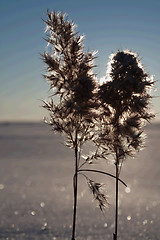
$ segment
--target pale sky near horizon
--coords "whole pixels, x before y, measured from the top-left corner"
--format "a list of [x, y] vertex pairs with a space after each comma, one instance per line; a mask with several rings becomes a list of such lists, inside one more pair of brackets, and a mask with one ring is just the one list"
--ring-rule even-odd
[[[129, 49], [134, 51], [142, 57], [142, 63], [149, 74], [154, 75], [154, 80], [160, 80], [160, 1], [156, 0], [136, 0], [132, 1], [128, 0], [83, 0], [79, 1], [73, 0], [6, 0], [0, 2], [0, 27], [1, 31], [0, 42], [0, 55], [1, 59], [0, 64], [0, 121], [42, 121], [47, 112], [40, 107], [42, 105], [41, 100], [45, 98], [49, 95], [48, 90], [50, 88], [42, 76], [45, 72], [45, 66], [40, 57], [40, 53], [44, 52], [46, 47], [46, 43], [43, 39], [45, 35], [44, 31], [45, 25], [41, 18], [46, 19], [46, 15], [47, 9], [58, 11], [62, 11], [68, 14], [68, 18], [78, 25], [78, 32], [85, 35], [85, 48], [92, 51], [98, 50], [98, 58], [96, 61], [97, 67], [94, 72], [100, 77], [104, 76], [106, 71], [106, 65], [109, 55], [119, 49]], [[160, 98], [157, 97], [153, 99], [153, 109], [158, 115], [156, 120], [160, 120]], [[156, 82], [157, 91], [152, 93], [155, 97], [160, 95], [160, 82]]]

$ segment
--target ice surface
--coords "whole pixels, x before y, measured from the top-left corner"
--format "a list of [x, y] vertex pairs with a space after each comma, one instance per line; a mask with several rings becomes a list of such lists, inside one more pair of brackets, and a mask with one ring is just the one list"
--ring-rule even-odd
[[[73, 199], [72, 182], [74, 167], [74, 154], [64, 146], [62, 138], [52, 133], [50, 128], [44, 124], [13, 123], [15, 124], [0, 124], [0, 239], [9, 240], [13, 239], [18, 240], [63, 240], [71, 239]], [[119, 212], [119, 236], [118, 240], [160, 240], [160, 158], [160, 125], [153, 125], [145, 128], [148, 136], [145, 149], [138, 154], [136, 158], [126, 160], [121, 173], [121, 177], [128, 185], [127, 189], [122, 185], [120, 185]], [[111, 206], [106, 211], [104, 216], [97, 207], [91, 196], [83, 176], [79, 176], [79, 196], [77, 226], [77, 240], [111, 240], [114, 229], [114, 197], [115, 181], [108, 177], [96, 176], [90, 172], [90, 177], [105, 183]], [[94, 167], [114, 173], [114, 166], [106, 163]]]

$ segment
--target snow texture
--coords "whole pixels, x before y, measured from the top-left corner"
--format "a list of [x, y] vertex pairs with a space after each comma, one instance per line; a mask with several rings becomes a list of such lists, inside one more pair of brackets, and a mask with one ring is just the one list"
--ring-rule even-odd
[[[57, 135], [55, 135], [47, 125], [35, 123], [1, 123], [0, 126], [0, 228], [0, 239], [3, 240], [67, 240], [71, 239], [73, 198], [72, 180], [74, 169], [74, 156], [72, 151], [66, 148], [63, 144], [63, 139]], [[136, 158], [131, 158], [125, 162], [120, 176], [128, 185], [127, 189], [120, 184], [119, 232], [119, 236], [118, 240], [160, 240], [160, 230], [159, 226], [160, 220], [160, 164], [159, 160], [160, 150], [159, 146], [160, 140], [160, 124], [154, 124], [146, 127], [146, 132], [148, 136], [145, 149], [137, 154]], [[77, 240], [111, 240], [114, 229], [114, 217], [115, 181], [106, 176], [96, 176], [92, 173], [88, 176], [105, 183], [110, 205], [103, 216], [93, 200], [85, 180], [83, 176], [79, 176], [78, 216], [77, 219]], [[114, 175], [114, 165], [103, 163], [90, 166], [97, 169], [106, 170]]]

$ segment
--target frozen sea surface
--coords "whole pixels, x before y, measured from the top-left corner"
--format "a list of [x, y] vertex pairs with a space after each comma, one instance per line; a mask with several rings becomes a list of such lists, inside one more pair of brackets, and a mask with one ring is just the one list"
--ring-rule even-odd
[[[74, 157], [73, 152], [64, 146], [62, 138], [52, 133], [49, 127], [44, 124], [28, 123], [1, 123], [0, 126], [0, 240], [9, 240], [71, 240], [73, 199], [72, 180], [74, 168]], [[136, 158], [127, 160], [124, 164], [121, 174], [121, 178], [128, 184], [127, 190], [123, 185], [120, 185], [119, 232], [119, 236], [118, 240], [160, 240], [160, 124], [153, 124], [146, 128], [146, 132], [148, 136], [146, 143], [146, 148], [138, 154]], [[78, 216], [77, 221], [77, 240], [112, 240], [112, 235], [114, 231], [114, 197], [115, 181], [108, 177], [96, 176], [92, 172], [88, 176], [98, 181], [105, 183], [110, 204], [104, 216], [96, 206], [96, 202], [92, 200], [90, 192], [83, 176], [79, 176]], [[103, 163], [90, 167], [108, 171], [114, 174], [114, 165]]]

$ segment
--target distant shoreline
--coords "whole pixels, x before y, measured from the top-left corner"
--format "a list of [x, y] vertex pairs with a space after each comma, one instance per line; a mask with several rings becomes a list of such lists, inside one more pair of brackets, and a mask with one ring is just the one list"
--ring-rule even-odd
[[0, 125], [38, 125], [45, 124], [43, 121], [0, 121]]
[[[45, 124], [43, 120], [41, 121], [0, 121], [0, 125], [3, 126], [16, 125], [17, 127], [17, 125], [21, 126], [30, 125], [34, 126], [35, 125], [48, 125], [46, 124]], [[152, 124], [147, 123], [145, 127], [150, 128], [155, 128], [160, 127], [160, 121], [154, 121], [152, 122], [150, 123]]]

